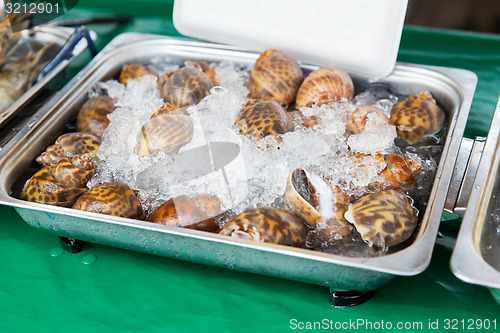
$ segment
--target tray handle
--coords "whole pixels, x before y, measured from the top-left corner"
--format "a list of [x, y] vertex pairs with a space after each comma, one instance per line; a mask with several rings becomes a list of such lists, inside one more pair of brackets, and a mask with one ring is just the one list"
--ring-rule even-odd
[[445, 204], [444, 210], [461, 218], [463, 217], [472, 191], [474, 186], [481, 186], [474, 184], [480, 161], [482, 157], [489, 158], [491, 151], [484, 151], [486, 141], [498, 141], [500, 130], [500, 96], [499, 96], [490, 127], [487, 138], [483, 137], [476, 137], [475, 139], [463, 138], [460, 147], [458, 155], [453, 172], [452, 177]]
[[460, 147], [458, 156], [455, 165], [450, 185], [445, 204], [444, 210], [459, 217], [463, 217], [472, 188], [484, 147], [486, 139], [485, 137], [476, 137], [475, 139], [463, 138]]

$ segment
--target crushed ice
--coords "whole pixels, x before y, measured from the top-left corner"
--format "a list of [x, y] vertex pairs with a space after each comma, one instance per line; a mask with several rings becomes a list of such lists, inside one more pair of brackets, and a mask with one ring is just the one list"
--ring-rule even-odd
[[[136, 81], [131, 81], [125, 86], [115, 81], [101, 82], [93, 91], [102, 90], [117, 100], [117, 109], [108, 116], [110, 123], [103, 135], [100, 149], [96, 156], [97, 173], [89, 183], [89, 187], [109, 181], [120, 181], [139, 191], [139, 198], [145, 210], [150, 211], [174, 196], [183, 194], [191, 196], [203, 192], [218, 196], [222, 200], [223, 209], [232, 209], [237, 213], [251, 207], [272, 205], [284, 192], [287, 178], [292, 169], [302, 167], [326, 179], [331, 183], [339, 186], [350, 195], [358, 195], [366, 185], [370, 183], [386, 165], [369, 155], [376, 152], [394, 150], [395, 129], [374, 119], [373, 124], [368, 124], [366, 133], [349, 137], [345, 135], [345, 115], [355, 110], [357, 104], [378, 104], [386, 113], [397, 100], [380, 100], [366, 94], [352, 101], [343, 100], [327, 105], [300, 108], [305, 117], [321, 116], [321, 122], [312, 128], [300, 127], [283, 135], [279, 143], [272, 135], [257, 141], [239, 134], [234, 122], [241, 108], [247, 100], [248, 91], [246, 87], [249, 71], [224, 62], [216, 68], [216, 78], [220, 85], [212, 88], [211, 93], [198, 104], [187, 109], [194, 124], [195, 133], [191, 142], [182, 148], [176, 156], [168, 156], [160, 152], [140, 158], [134, 153], [137, 134], [142, 126], [163, 103], [155, 76], [145, 75]], [[350, 156], [352, 152], [366, 153], [362, 163], [354, 163]], [[171, 68], [160, 59], [155, 59], [155, 65], [162, 64], [163, 68]]]

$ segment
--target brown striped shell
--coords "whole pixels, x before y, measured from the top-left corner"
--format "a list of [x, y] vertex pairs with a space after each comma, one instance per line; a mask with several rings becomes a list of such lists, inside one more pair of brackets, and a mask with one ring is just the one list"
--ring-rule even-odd
[[390, 122], [396, 126], [398, 136], [402, 139], [411, 144], [422, 142], [425, 138], [433, 135], [440, 131], [444, 124], [445, 116], [443, 110], [439, 107], [429, 91], [423, 91], [419, 93], [408, 97], [394, 106], [391, 111]]
[[118, 182], [109, 182], [93, 187], [80, 196], [73, 206], [72, 208], [85, 211], [123, 217], [139, 219], [143, 219], [144, 215], [142, 207], [134, 191], [129, 188], [129, 186], [124, 183]]
[[374, 159], [386, 165], [379, 171], [378, 176], [367, 188], [367, 192], [377, 192], [382, 190], [399, 189], [403, 186], [409, 185], [415, 183], [417, 180], [421, 170], [421, 162], [416, 160], [411, 159], [402, 154], [397, 153], [393, 154], [383, 154], [379, 153], [374, 155], [362, 154], [355, 154], [350, 157], [354, 163], [366, 163], [366, 158], [370, 159]]
[[49, 146], [41, 155], [36, 158], [36, 161], [41, 164], [48, 166], [53, 166], [62, 158], [67, 157], [71, 157], [88, 153], [95, 155], [99, 149], [100, 141], [98, 137], [91, 134], [79, 132], [72, 132], [70, 133], [64, 134], [58, 137], [53, 145]]
[[123, 66], [119, 76], [118, 81], [123, 84], [126, 85], [129, 80], [135, 80], [142, 76], [147, 75], [154, 75], [154, 73], [148, 69], [143, 65], [139, 64], [135, 63], [137, 64], [128, 64]]
[[89, 153], [84, 155], [77, 155], [70, 159], [65, 157], [59, 160], [54, 167], [46, 166], [34, 174], [24, 185], [20, 198], [23, 200], [40, 203], [67, 207], [71, 207], [80, 195], [81, 195], [87, 190], [86, 186], [87, 182], [91, 179], [95, 172], [95, 170]]
[[342, 192], [338, 186], [332, 187], [324, 180], [318, 176], [301, 168], [293, 169], [288, 178], [285, 191], [283, 198], [285, 205], [295, 212], [309, 227], [314, 228], [319, 227], [333, 231], [334, 239], [339, 239], [351, 233], [352, 227], [344, 218], [344, 214], [347, 210], [350, 202], [349, 196]]
[[390, 123], [389, 119], [382, 110], [374, 106], [368, 105], [360, 105], [347, 117], [346, 122], [346, 130], [351, 134], [361, 134], [366, 132], [367, 123], [370, 121], [375, 122], [382, 122], [388, 124]]
[[135, 153], [140, 157], [149, 155], [161, 151], [168, 155], [176, 155], [180, 149], [191, 141], [194, 131], [194, 127], [192, 122], [187, 115], [166, 113], [157, 116], [149, 120], [145, 123], [137, 134], [137, 143], [135, 149]]
[[191, 198], [185, 195], [175, 197], [169, 200], [160, 206], [151, 213], [146, 220], [152, 222], [172, 226], [206, 231], [211, 232], [217, 232], [219, 229], [219, 225], [213, 218], [221, 213], [220, 200], [216, 197], [203, 193]]
[[396, 190], [386, 190], [379, 192], [365, 195], [349, 206], [349, 210], [345, 215], [346, 219], [354, 225], [364, 241], [370, 245], [384, 246], [393, 246], [402, 243], [410, 237], [417, 225], [417, 211], [413, 206], [413, 201], [404, 194]]
[[164, 114], [168, 114], [172, 115], [175, 114], [189, 116], [189, 114], [187, 111], [188, 106], [180, 108], [175, 108], [167, 102], [162, 105], [156, 112], [151, 115], [150, 119], [151, 119]]
[[175, 108], [180, 108], [186, 106], [197, 104], [203, 98], [208, 95], [213, 85], [209, 78], [201, 71], [193, 67], [189, 67], [185, 66], [175, 71], [169, 76], [164, 85], [163, 90], [166, 102], [170, 103]]
[[287, 211], [281, 209], [269, 207], [261, 207], [248, 210], [234, 217], [222, 228], [219, 234], [239, 238], [258, 241], [291, 246], [303, 247], [305, 243], [307, 232], [307, 228], [300, 219], [293, 214]]
[[341, 69], [330, 66], [325, 66], [317, 69], [310, 73], [304, 80], [297, 93], [296, 100], [296, 107], [298, 108], [308, 106], [315, 104], [318, 106], [339, 100], [343, 98], [351, 99], [354, 94], [354, 86], [351, 78], [348, 73]]
[[106, 127], [108, 126], [109, 122], [107, 115], [114, 111], [116, 107], [115, 105], [116, 101], [112, 98], [108, 96], [96, 96], [86, 101], [78, 113], [76, 121], [76, 131], [92, 134], [100, 138]]
[[420, 173], [421, 169], [421, 161], [415, 160], [408, 158], [402, 154], [396, 153], [394, 154], [388, 154], [384, 155], [384, 159], [387, 164], [387, 168], [399, 184], [403, 186], [412, 184], [416, 182]]
[[248, 137], [259, 139], [263, 138], [268, 135], [272, 135], [278, 139], [279, 139], [280, 134], [285, 134], [290, 128], [289, 118], [285, 110], [278, 103], [273, 101], [253, 100], [249, 100], [242, 108], [234, 124], [239, 127], [241, 133]]
[[266, 49], [259, 57], [256, 61], [251, 72], [248, 83], [249, 95], [250, 98], [268, 100], [274, 101], [282, 105], [286, 108], [292, 104], [295, 100], [296, 95], [303, 78], [302, 70], [295, 58], [278, 50]]

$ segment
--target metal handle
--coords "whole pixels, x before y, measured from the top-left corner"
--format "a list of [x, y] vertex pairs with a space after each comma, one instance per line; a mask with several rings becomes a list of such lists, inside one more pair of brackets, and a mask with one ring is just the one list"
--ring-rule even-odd
[[459, 154], [456, 161], [445, 205], [444, 210], [458, 216], [463, 217], [473, 185], [479, 163], [484, 147], [486, 139], [485, 137], [476, 137], [475, 139], [463, 138], [460, 147]]

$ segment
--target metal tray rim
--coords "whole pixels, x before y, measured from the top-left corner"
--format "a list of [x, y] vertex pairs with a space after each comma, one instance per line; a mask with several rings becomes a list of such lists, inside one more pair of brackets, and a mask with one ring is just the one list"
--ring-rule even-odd
[[[352, 258], [325, 254], [333, 258], [329, 262], [350, 266], [366, 268], [377, 271], [400, 275], [414, 275], [420, 273], [428, 266], [439, 223], [430, 223], [431, 230], [409, 247], [400, 251], [386, 256], [373, 258]], [[399, 71], [405, 68], [416, 68], [446, 76], [459, 87], [458, 91], [461, 96], [461, 103], [452, 122], [452, 130], [448, 135], [447, 141], [441, 158], [446, 160], [448, 164], [454, 164], [454, 160], [449, 162], [448, 155], [457, 155], [462, 134], [457, 138], [455, 133], [463, 133], [477, 79], [474, 73], [466, 70], [431, 66], [398, 63], [396, 67]], [[163, 36], [134, 33], [127, 33], [118, 36], [106, 46], [100, 54], [95, 58], [65, 87], [46, 104], [54, 106], [57, 100], [72, 92], [75, 84], [91, 73], [93, 68], [102, 61], [114, 50], [133, 41], [142, 40], [165, 40], [172, 43], [185, 43], [196, 46], [200, 45], [229, 50], [246, 51], [238, 47], [195, 41]], [[40, 210], [59, 214], [72, 210], [63, 208], [30, 203], [12, 198], [2, 191], [0, 195], [1, 203], [7, 204], [17, 207]], [[19, 141], [37, 126], [32, 126], [21, 130], [0, 152], [0, 161], [3, 161], [5, 156], [15, 143]], [[83, 212], [68, 212], [78, 216], [90, 219], [124, 223], [127, 219], [110, 217]], [[438, 195], [437, 188], [445, 195], [450, 181], [437, 176], [436, 181], [441, 184], [435, 186], [431, 196], [440, 200], [444, 208], [444, 195]], [[423, 250], [427, 252], [423, 259], [415, 260], [406, 260], [396, 266], [389, 264], [396, 258], [403, 257], [420, 252], [420, 258]], [[43, 119], [51, 109], [46, 105], [36, 116], [34, 123]], [[443, 209], [433, 208], [428, 214], [432, 218], [440, 220]], [[277, 247], [269, 244], [258, 244], [258, 248], [269, 249]], [[175, 230], [175, 232], [189, 236], [193, 235], [192, 231]], [[444, 163], [440, 163], [439, 176], [445, 168]], [[318, 257], [320, 252], [306, 250]], [[236, 241], [235, 245], [247, 244], [247, 242]], [[162, 229], [162, 232], [174, 232], [168, 229]], [[287, 248], [285, 252], [298, 253]], [[229, 242], [224, 236], [223, 241]], [[133, 220], [136, 226], [138, 221]], [[210, 238], [215, 238], [210, 233]], [[277, 246], [282, 252], [281, 246]]]
[[467, 207], [452, 255], [451, 259], [450, 266], [454, 274], [461, 279], [467, 282], [494, 288], [500, 288], [500, 271], [497, 270], [484, 260], [474, 242], [474, 229], [477, 223], [487, 218], [484, 208], [492, 196], [492, 186], [495, 175], [495, 171], [498, 172], [500, 161], [500, 100], [499, 98], [495, 111], [475, 179], [474, 184]]

